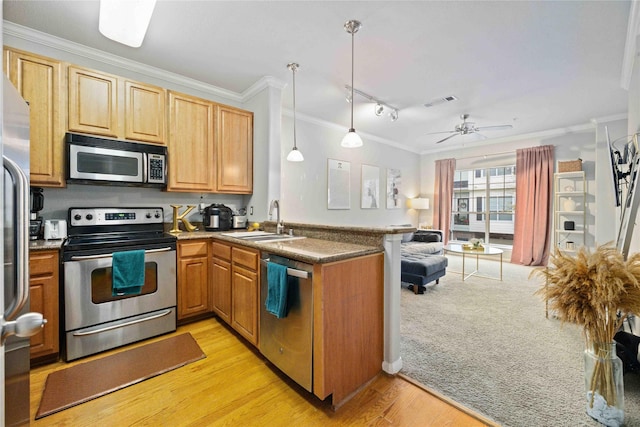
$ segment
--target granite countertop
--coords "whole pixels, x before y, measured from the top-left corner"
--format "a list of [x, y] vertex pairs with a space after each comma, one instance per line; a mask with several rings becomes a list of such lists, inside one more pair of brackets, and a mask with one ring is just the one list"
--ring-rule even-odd
[[57, 250], [60, 250], [65, 239], [48, 240], [44, 240], [40, 239], [38, 240], [29, 240], [29, 250], [32, 251]]
[[293, 240], [278, 241], [272, 242], [256, 242], [244, 240], [230, 236], [225, 236], [220, 232], [196, 231], [194, 232], [184, 232], [177, 235], [178, 240], [204, 239], [211, 238], [260, 250], [261, 251], [271, 253], [304, 262], [313, 263], [326, 263], [372, 254], [384, 252], [381, 248], [371, 246], [340, 242], [319, 239], [306, 237]]

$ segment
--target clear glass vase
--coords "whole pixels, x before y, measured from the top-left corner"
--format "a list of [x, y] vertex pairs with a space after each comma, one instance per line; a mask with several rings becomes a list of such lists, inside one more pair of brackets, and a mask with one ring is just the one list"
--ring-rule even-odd
[[584, 351], [585, 369], [585, 380], [587, 403], [587, 414], [599, 422], [607, 426], [614, 427], [622, 426], [624, 421], [624, 398], [623, 365], [616, 353], [616, 343], [593, 343], [591, 347]]

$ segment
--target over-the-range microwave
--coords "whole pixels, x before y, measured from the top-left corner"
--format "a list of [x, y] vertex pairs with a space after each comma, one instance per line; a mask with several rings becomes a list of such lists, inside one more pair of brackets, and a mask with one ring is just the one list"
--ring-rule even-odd
[[86, 184], [99, 184], [129, 186], [166, 187], [167, 161], [167, 147], [119, 140], [100, 138], [83, 134], [67, 133], [66, 138], [67, 164], [67, 181], [71, 183]]

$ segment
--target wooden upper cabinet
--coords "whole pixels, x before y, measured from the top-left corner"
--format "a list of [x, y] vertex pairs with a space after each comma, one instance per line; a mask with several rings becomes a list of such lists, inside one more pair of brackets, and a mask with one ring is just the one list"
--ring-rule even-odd
[[220, 105], [218, 113], [218, 122], [216, 152], [217, 183], [216, 190], [221, 193], [248, 194], [253, 193], [253, 113]]
[[47, 187], [64, 187], [64, 164], [65, 104], [63, 70], [61, 62], [56, 60], [12, 49], [5, 48], [5, 70], [10, 80], [25, 100], [29, 103], [30, 111], [30, 177], [31, 185]]
[[117, 77], [110, 75], [74, 66], [68, 66], [69, 89], [69, 109], [68, 130], [113, 137], [118, 137], [118, 112]]
[[162, 144], [166, 144], [165, 133], [165, 119], [166, 91], [162, 88], [144, 84], [128, 80], [124, 80], [125, 92], [125, 138], [135, 140]]
[[168, 152], [169, 158], [168, 191], [201, 192], [212, 192], [216, 191], [215, 180], [214, 133], [215, 110], [216, 105], [211, 102], [191, 96], [169, 91], [169, 137]]

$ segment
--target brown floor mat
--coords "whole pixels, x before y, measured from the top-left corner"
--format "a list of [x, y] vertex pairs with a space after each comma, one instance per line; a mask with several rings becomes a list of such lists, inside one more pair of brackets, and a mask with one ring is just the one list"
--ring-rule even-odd
[[38, 419], [148, 379], [206, 357], [190, 333], [186, 333], [131, 349], [54, 372], [48, 375], [39, 408], [35, 418]]

